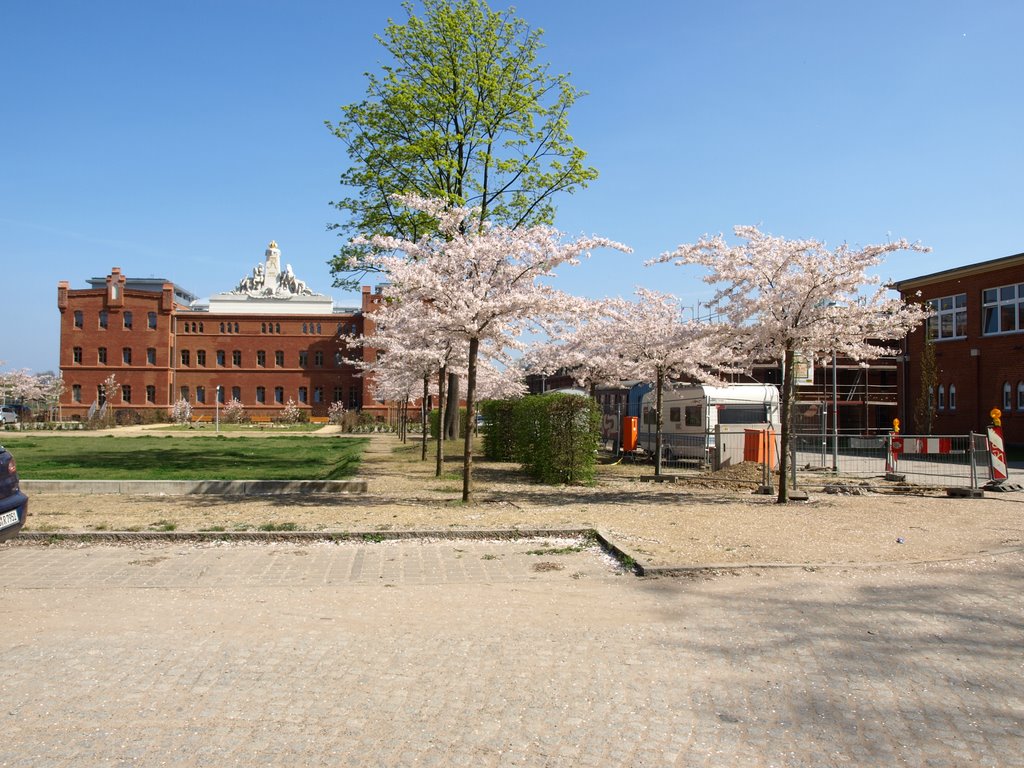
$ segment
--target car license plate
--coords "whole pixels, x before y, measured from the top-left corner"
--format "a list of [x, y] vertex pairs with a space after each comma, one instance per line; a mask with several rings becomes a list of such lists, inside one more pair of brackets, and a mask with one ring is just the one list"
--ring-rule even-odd
[[19, 522], [18, 510], [16, 509], [6, 513], [0, 514], [0, 529], [6, 528], [16, 524]]

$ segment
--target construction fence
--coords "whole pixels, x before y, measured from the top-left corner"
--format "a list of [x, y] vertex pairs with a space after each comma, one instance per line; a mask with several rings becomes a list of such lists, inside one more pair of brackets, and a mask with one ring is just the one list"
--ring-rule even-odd
[[[888, 479], [922, 487], [979, 488], [993, 480], [991, 447], [987, 436], [982, 434], [927, 436], [834, 434], [824, 430], [806, 430], [793, 433], [790, 466], [796, 470], [798, 485], [814, 486], [846, 480], [857, 482], [873, 479]], [[768, 463], [776, 471], [779, 465], [780, 435], [773, 431], [736, 428], [718, 425], [715, 429], [695, 434], [680, 435], [665, 431], [662, 436], [662, 467], [672, 469], [721, 470], [743, 462]], [[623, 408], [605, 413], [602, 431], [606, 449], [622, 453]], [[653, 455], [654, 426], [636, 423], [638, 448], [628, 454], [635, 460], [651, 460]]]

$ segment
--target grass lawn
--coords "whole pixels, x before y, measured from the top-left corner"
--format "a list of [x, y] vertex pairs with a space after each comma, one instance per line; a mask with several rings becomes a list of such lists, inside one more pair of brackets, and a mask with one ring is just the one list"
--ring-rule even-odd
[[[279, 433], [301, 433], [314, 432], [322, 428], [323, 424], [303, 422], [292, 424], [266, 423], [255, 423], [231, 424], [222, 422], [219, 427], [221, 433], [258, 433], [262, 432]], [[198, 424], [186, 425], [169, 424], [165, 426], [152, 429], [147, 431], [162, 433], [167, 432], [192, 432], [199, 431], [215, 435], [218, 427], [212, 422], [203, 422]]]
[[178, 438], [172, 435], [127, 437], [47, 436], [43, 438], [22, 438], [8, 446], [14, 449], [19, 475], [25, 479], [241, 480], [275, 480], [345, 479], [355, 475], [367, 440], [356, 438], [317, 438], [284, 435], [268, 439], [229, 439], [212, 435]]

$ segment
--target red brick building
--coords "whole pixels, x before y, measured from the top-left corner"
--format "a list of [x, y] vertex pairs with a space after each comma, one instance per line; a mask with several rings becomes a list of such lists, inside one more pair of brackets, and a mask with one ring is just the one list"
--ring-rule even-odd
[[901, 417], [908, 433], [919, 433], [924, 426], [914, 423], [915, 404], [921, 395], [921, 367], [926, 335], [933, 341], [937, 374], [932, 388], [933, 406], [932, 434], [965, 434], [970, 431], [982, 431], [990, 422], [989, 412], [994, 408], [1001, 409], [1005, 440], [1009, 444], [1024, 444], [1024, 253], [965, 266], [898, 282], [896, 286], [905, 299], [929, 302], [933, 313], [928, 325], [907, 336], [903, 363], [900, 371]]
[[[116, 266], [107, 277], [90, 279], [87, 289], [71, 289], [67, 281], [58, 283], [58, 304], [61, 315], [60, 369], [66, 387], [60, 404], [63, 418], [86, 418], [92, 408], [108, 403], [108, 407], [166, 413], [180, 397], [190, 402], [196, 415], [210, 414], [233, 399], [240, 399], [249, 415], [278, 416], [290, 399], [312, 416], [324, 416], [332, 402], [341, 401], [347, 409], [384, 410], [374, 400], [353, 361], [373, 356], [373, 350], [346, 346], [343, 336], [361, 336], [373, 330], [367, 317], [379, 295], [364, 287], [360, 308], [335, 308], [330, 297], [314, 293], [288, 268], [280, 269], [280, 250], [271, 242], [264, 261], [232, 291], [211, 296], [208, 304], [198, 303], [196, 297], [168, 280], [127, 278]], [[107, 392], [103, 382], [114, 374], [117, 391]]]

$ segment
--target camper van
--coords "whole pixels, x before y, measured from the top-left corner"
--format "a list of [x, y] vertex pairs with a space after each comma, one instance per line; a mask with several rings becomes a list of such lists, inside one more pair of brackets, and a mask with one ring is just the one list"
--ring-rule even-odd
[[[672, 461], [691, 461], [701, 463], [709, 461], [711, 452], [716, 448], [716, 426], [720, 435], [741, 435], [748, 429], [772, 429], [778, 435], [780, 425], [779, 404], [779, 392], [776, 386], [756, 383], [743, 383], [718, 386], [683, 384], [665, 386], [662, 401], [662, 459]], [[656, 428], [656, 391], [651, 391], [643, 396], [639, 437], [639, 446], [652, 455], [655, 450]], [[742, 456], [742, 438], [734, 440]], [[718, 446], [720, 463], [723, 459], [724, 446]]]

